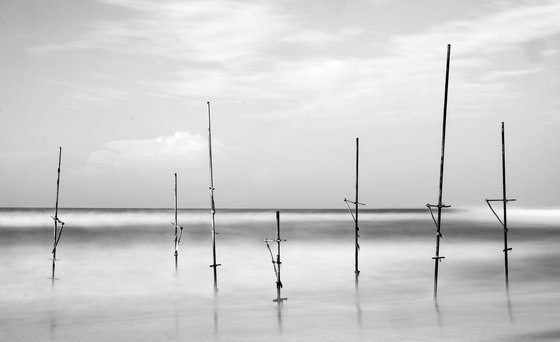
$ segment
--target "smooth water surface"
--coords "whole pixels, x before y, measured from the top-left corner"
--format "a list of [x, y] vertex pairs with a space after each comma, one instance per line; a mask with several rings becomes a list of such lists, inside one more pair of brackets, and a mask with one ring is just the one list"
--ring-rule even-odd
[[427, 210], [365, 210], [360, 213], [361, 243], [359, 284], [354, 281], [354, 230], [351, 215], [345, 210], [281, 210], [282, 243], [282, 295], [289, 298], [280, 308], [271, 301], [276, 296], [275, 277], [269, 253], [263, 240], [276, 235], [274, 210], [218, 210], [216, 215], [218, 268], [218, 295], [213, 293], [210, 215], [209, 210], [180, 210], [179, 223], [185, 227], [179, 250], [178, 269], [174, 271], [173, 210], [60, 209], [59, 218], [67, 223], [57, 250], [57, 281], [51, 285], [52, 209], [0, 209], [0, 256], [2, 260], [0, 290], [0, 340], [13, 341], [151, 341], [174, 340], [205, 341], [329, 341], [374, 340], [392, 341], [413, 340], [494, 340], [515, 341], [560, 339], [560, 230], [560, 210], [512, 210], [509, 215], [510, 293], [504, 291], [503, 230], [488, 209], [450, 210], [443, 213], [441, 255], [446, 257], [440, 264], [437, 307], [432, 300], [435, 242], [435, 227]]

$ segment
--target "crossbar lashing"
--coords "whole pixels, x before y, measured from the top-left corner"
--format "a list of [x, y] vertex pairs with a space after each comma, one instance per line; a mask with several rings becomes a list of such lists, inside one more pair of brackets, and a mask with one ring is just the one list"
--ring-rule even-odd
[[493, 213], [500, 223], [504, 228], [505, 231], [507, 231], [507, 228], [502, 220], [496, 212], [490, 203], [491, 202], [495, 202], [499, 201], [500, 202], [504, 202], [515, 201], [515, 199], [486, 199], [485, 201]]
[[[444, 204], [436, 205], [426, 204], [427, 209], [428, 208], [436, 228], [439, 228], [437, 222], [437, 221], [433, 213], [432, 208], [448, 208], [452, 206], [448, 205], [442, 205]], [[437, 233], [436, 231], [436, 236], [443, 237], [440, 230], [438, 229]]]
[[344, 201], [347, 202], [354, 204], [356, 204], [364, 206], [366, 205], [365, 203], [357, 202], [349, 200], [345, 198]]

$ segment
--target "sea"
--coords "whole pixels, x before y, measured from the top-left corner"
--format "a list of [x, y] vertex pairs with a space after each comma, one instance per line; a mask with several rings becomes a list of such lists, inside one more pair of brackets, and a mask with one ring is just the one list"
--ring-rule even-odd
[[[276, 277], [270, 252], [264, 240], [276, 238], [276, 209], [216, 209], [216, 219], [217, 293], [214, 289], [210, 210], [205, 209], [180, 209], [177, 223], [184, 227], [179, 247], [176, 268], [174, 253], [174, 209], [59, 209], [58, 218], [66, 223], [57, 248], [56, 281], [51, 282], [54, 210], [50, 208], [2, 208], [0, 214], [0, 341], [543, 341], [559, 341], [560, 335], [560, 209], [513, 209], [508, 210], [509, 288], [506, 292], [504, 262], [504, 232], [500, 223], [488, 208], [443, 209], [442, 219], [439, 272], [437, 302], [433, 299], [436, 232], [434, 222], [426, 208], [410, 209], [359, 210], [359, 278], [355, 277], [355, 240], [354, 221], [347, 209], [280, 209], [281, 249], [281, 296], [288, 298], [280, 305], [276, 303]], [[270, 243], [271, 253], [276, 256], [276, 243]]]

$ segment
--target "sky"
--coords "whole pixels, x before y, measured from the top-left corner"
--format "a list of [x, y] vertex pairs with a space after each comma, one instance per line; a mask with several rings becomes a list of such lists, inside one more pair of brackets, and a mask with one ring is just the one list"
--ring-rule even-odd
[[208, 119], [206, 101], [211, 102], [216, 206], [224, 208], [345, 208], [344, 197], [354, 198], [356, 136], [360, 138], [360, 200], [370, 208], [419, 208], [437, 202], [447, 43], [451, 45], [444, 193], [444, 203], [458, 208], [485, 205], [484, 199], [501, 197], [501, 121], [505, 122], [508, 197], [517, 198], [516, 207], [559, 207], [560, 135], [560, 1], [465, 1], [359, 0], [355, 1], [135, 0], [1, 0], [0, 9], [0, 207], [54, 207], [59, 145], [62, 149], [60, 205], [64, 207], [173, 207], [173, 173], [179, 173], [179, 207], [209, 207]]

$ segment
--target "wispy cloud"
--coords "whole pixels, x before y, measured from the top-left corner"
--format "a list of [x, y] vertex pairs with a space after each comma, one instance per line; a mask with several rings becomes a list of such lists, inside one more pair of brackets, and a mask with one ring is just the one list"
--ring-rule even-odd
[[[343, 55], [339, 50], [342, 43], [361, 44], [372, 28], [364, 27], [325, 31], [302, 19], [300, 14], [277, 2], [232, 1], [228, 0], [196, 1], [99, 0], [104, 3], [129, 9], [128, 18], [91, 23], [86, 32], [73, 41], [33, 48], [35, 53], [73, 49], [98, 49], [121, 55], [155, 57], [170, 66], [165, 74], [135, 81], [150, 95], [165, 97], [207, 97], [246, 100], [262, 100], [282, 102], [274, 110], [261, 114], [292, 116], [334, 116], [343, 111], [347, 114], [378, 120], [401, 120], [403, 116], [421, 117], [439, 110], [445, 61], [445, 45], [452, 42], [452, 92], [455, 97], [453, 104], [460, 113], [477, 112], [482, 105], [508, 99], [507, 81], [514, 75], [523, 76], [523, 72], [512, 70], [490, 71], [504, 53], [523, 48], [530, 41], [560, 34], [560, 3], [553, 1], [511, 5], [470, 20], [445, 22], [411, 34], [390, 36], [378, 44], [383, 47], [383, 54]], [[556, 47], [545, 47], [542, 56], [550, 56]]]
[[[55, 88], [65, 90], [57, 92], [61, 94], [61, 99], [58, 103], [59, 106], [67, 108], [76, 109], [82, 108], [85, 106], [102, 106], [112, 104], [116, 101], [122, 101], [130, 99], [132, 95], [129, 90], [107, 85], [98, 87], [88, 86], [78, 86], [68, 82], [52, 81], [48, 81], [49, 86], [57, 87]], [[112, 81], [109, 77], [107, 81]]]
[[492, 71], [485, 75], [483, 79], [490, 82], [502, 80], [506, 80], [509, 78], [520, 77], [532, 74], [543, 71], [543, 68], [537, 67], [532, 68], [520, 70], [504, 70]]
[[[167, 168], [194, 167], [206, 165], [207, 161], [207, 149], [208, 147], [206, 139], [200, 135], [193, 134], [187, 131], [177, 131], [173, 135], [141, 140], [120, 140], [108, 142], [104, 144], [102, 149], [91, 153], [87, 161], [88, 167], [97, 170], [139, 168], [148, 169]], [[216, 149], [223, 150], [223, 144], [218, 141], [213, 141], [213, 144]]]

